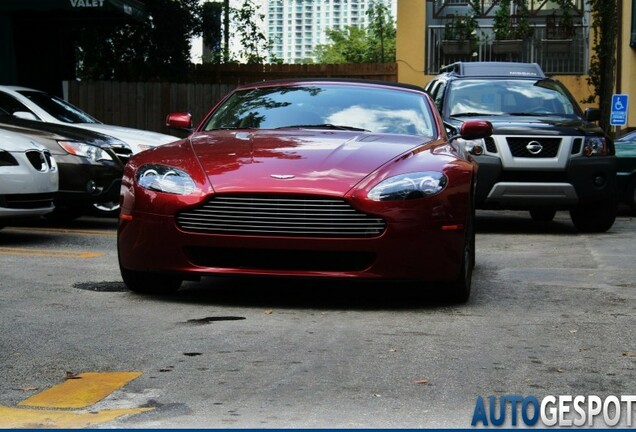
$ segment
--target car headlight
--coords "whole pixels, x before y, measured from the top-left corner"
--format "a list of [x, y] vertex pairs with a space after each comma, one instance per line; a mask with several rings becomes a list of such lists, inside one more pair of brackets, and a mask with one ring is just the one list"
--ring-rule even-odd
[[74, 155], [87, 158], [97, 162], [101, 161], [112, 160], [112, 157], [103, 149], [97, 146], [87, 144], [79, 142], [73, 141], [58, 141], [58, 144], [67, 152]]
[[448, 182], [447, 176], [440, 172], [429, 171], [427, 172], [409, 173], [396, 176], [386, 179], [371, 189], [368, 195], [368, 198], [375, 201], [383, 201], [404, 200], [420, 198], [434, 195], [442, 191]]
[[144, 188], [156, 191], [180, 195], [184, 195], [191, 194], [195, 189], [195, 184], [191, 177], [185, 172], [181, 170], [167, 166], [152, 164], [150, 165], [144, 165], [138, 169], [136, 176], [136, 180], [139, 185]]
[[607, 155], [608, 153], [607, 143], [605, 138], [600, 136], [593, 136], [589, 137], [586, 137], [584, 142], [583, 149], [583, 154], [588, 157], [596, 155]]

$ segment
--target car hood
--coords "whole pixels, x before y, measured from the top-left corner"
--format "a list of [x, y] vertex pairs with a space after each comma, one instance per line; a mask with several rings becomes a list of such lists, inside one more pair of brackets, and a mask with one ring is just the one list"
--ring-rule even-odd
[[261, 131], [245, 132], [227, 131], [207, 133], [195, 133], [189, 138], [193, 149], [216, 192], [264, 191], [273, 192], [307, 192], [343, 195], [364, 178], [391, 160], [427, 142], [428, 138], [403, 135], [382, 135], [369, 133], [329, 131], [294, 130], [290, 131]]
[[42, 150], [47, 148], [29, 137], [17, 133], [2, 129], [0, 129], [0, 150], [11, 152], [23, 152], [32, 149]]
[[72, 126], [93, 131], [112, 136], [130, 145], [135, 153], [149, 147], [153, 147], [178, 140], [179, 138], [174, 136], [155, 132], [114, 125], [99, 123], [79, 123]]
[[57, 139], [63, 139], [77, 141], [104, 147], [119, 146], [126, 146], [122, 141], [112, 136], [85, 129], [60, 124], [31, 120], [22, 119], [11, 116], [6, 116], [2, 115], [0, 118], [0, 125], [6, 125], [13, 130], [21, 129], [26, 133], [35, 131], [39, 134], [51, 134]]
[[598, 125], [583, 120], [579, 118], [563, 117], [521, 116], [505, 116], [501, 116], [465, 117], [455, 118], [451, 119], [449, 123], [458, 128], [465, 120], [478, 118], [490, 121], [493, 126], [493, 134], [520, 135], [547, 135], [559, 136], [570, 135], [603, 134], [602, 130]]

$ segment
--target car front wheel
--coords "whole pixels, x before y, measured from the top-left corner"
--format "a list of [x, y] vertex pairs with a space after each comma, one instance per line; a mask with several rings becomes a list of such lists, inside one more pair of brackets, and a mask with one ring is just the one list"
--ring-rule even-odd
[[466, 222], [461, 268], [457, 280], [450, 285], [449, 300], [456, 303], [463, 303], [467, 302], [470, 296], [472, 283], [472, 275], [475, 264], [475, 241], [474, 218], [474, 212], [470, 212]]
[[605, 232], [611, 228], [616, 218], [618, 210], [618, 202], [614, 196], [601, 202], [588, 205], [582, 205], [570, 210], [571, 220], [578, 231], [589, 233], [598, 233]]
[[125, 284], [131, 291], [142, 294], [170, 294], [176, 292], [180, 287], [183, 281], [180, 277], [175, 275], [150, 272], [136, 271], [130, 270], [120, 267], [122, 278]]

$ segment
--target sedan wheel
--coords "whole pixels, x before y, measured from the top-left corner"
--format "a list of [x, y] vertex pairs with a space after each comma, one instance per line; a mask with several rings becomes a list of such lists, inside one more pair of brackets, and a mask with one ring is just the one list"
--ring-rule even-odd
[[120, 210], [120, 206], [119, 202], [113, 202], [94, 203], [92, 207], [92, 212], [98, 216], [109, 217], [114, 217], [118, 216]]
[[182, 283], [182, 279], [175, 275], [165, 274], [150, 272], [142, 272], [125, 269], [120, 267], [120, 271], [124, 282], [131, 291], [142, 294], [168, 294], [176, 292], [180, 287]]

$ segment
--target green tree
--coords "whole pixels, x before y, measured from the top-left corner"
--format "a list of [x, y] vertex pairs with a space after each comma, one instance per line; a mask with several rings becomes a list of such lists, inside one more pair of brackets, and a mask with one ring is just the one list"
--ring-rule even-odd
[[240, 8], [230, 8], [230, 13], [232, 20], [234, 30], [232, 33], [237, 35], [239, 39], [241, 48], [239, 51], [240, 58], [249, 64], [261, 64], [270, 60], [277, 61], [272, 56], [271, 52], [272, 44], [267, 38], [258, 26], [258, 22], [264, 20], [265, 15], [260, 12], [260, 5], [256, 5], [252, 0], [245, 0]]
[[588, 83], [594, 87], [594, 94], [584, 102], [592, 103], [598, 100], [600, 106], [602, 117], [599, 125], [606, 131], [610, 131], [611, 99], [615, 89], [617, 52], [618, 22], [618, 7], [617, 0], [588, 0], [591, 9], [592, 21], [592, 26], [594, 37], [592, 45], [594, 53], [591, 59], [588, 75]]
[[331, 43], [317, 46], [314, 52], [318, 63], [376, 63], [395, 62], [396, 25], [387, 6], [383, 3], [373, 3], [366, 12], [369, 24], [365, 27], [359, 26], [347, 26], [341, 29], [327, 29], [326, 34]]
[[77, 77], [85, 79], [99, 79], [129, 81], [163, 79], [174, 81], [185, 81], [189, 78], [191, 38], [201, 33], [201, 12], [198, 0], [144, 0], [148, 17], [144, 22], [131, 21], [124, 23], [109, 23], [98, 26], [83, 26], [78, 33], [79, 37], [76, 43]]

